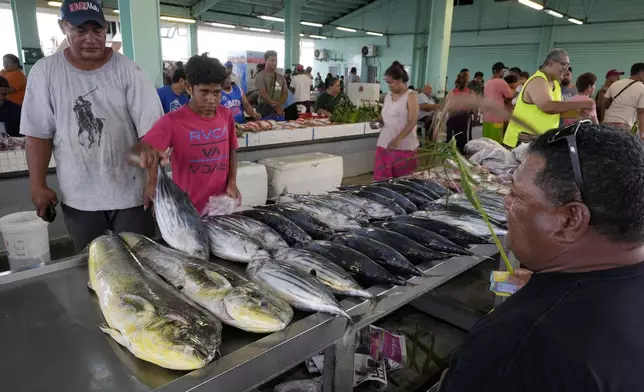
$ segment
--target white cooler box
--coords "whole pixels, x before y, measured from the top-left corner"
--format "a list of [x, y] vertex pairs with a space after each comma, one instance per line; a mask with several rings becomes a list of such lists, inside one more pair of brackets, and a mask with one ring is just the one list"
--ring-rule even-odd
[[237, 180], [237, 186], [242, 195], [242, 205], [251, 207], [266, 204], [268, 188], [268, 179], [266, 167], [264, 165], [248, 161], [238, 161]]
[[302, 194], [318, 194], [336, 190], [341, 184], [343, 176], [343, 157], [319, 152], [309, 153], [271, 158], [259, 160], [258, 163], [265, 165], [268, 175], [268, 198], [274, 198], [286, 192]]

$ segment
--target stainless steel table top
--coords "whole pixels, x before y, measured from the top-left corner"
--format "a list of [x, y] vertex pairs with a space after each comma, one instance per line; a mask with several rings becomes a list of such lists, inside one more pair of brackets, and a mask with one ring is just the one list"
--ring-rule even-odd
[[[157, 390], [165, 392], [204, 391], [246, 391], [278, 375], [312, 355], [341, 340], [347, 329], [346, 319], [326, 315], [297, 312], [293, 322], [285, 330], [268, 335], [251, 334], [229, 327], [224, 327], [221, 357], [202, 369], [188, 373], [167, 370], [138, 359], [98, 329], [103, 320], [96, 298], [86, 287], [88, 276], [86, 263], [81, 257], [36, 270], [0, 277], [0, 382], [5, 391], [105, 391], [132, 392]], [[374, 308], [370, 302], [349, 298], [341, 303], [355, 319], [354, 328], [362, 327], [386, 315], [440, 284], [479, 263], [483, 258], [458, 257], [439, 263], [435, 262], [422, 265], [428, 276], [410, 280], [415, 284], [407, 287], [373, 286], [370, 291], [377, 294], [385, 293]], [[491, 256], [497, 252], [493, 245], [483, 245], [472, 248], [477, 254]]]

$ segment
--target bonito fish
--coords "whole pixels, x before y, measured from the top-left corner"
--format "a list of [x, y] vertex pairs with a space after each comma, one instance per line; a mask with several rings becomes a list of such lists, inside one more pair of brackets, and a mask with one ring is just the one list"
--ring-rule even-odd
[[257, 240], [266, 250], [276, 250], [280, 248], [284, 248], [289, 247], [288, 243], [274, 230], [272, 228], [265, 224], [249, 217], [241, 215], [228, 215], [224, 216], [218, 216], [209, 218], [241, 232]]
[[337, 200], [342, 203], [354, 205], [366, 211], [370, 219], [380, 219], [388, 217], [392, 217], [396, 215], [394, 211], [384, 205], [366, 198], [346, 193], [330, 193], [329, 196], [335, 200]]
[[216, 220], [206, 219], [205, 222], [210, 241], [210, 250], [213, 255], [226, 260], [238, 262], [247, 263], [255, 258], [268, 257], [269, 255], [268, 251], [264, 250], [258, 241], [239, 231], [231, 228]]
[[323, 312], [338, 315], [351, 320], [350, 316], [343, 309], [334, 297], [323, 284], [317, 281], [314, 277], [288, 265], [271, 259], [254, 259], [247, 267], [247, 274], [250, 279], [279, 297], [291, 304], [294, 308], [308, 311]]
[[287, 206], [305, 211], [309, 213], [322, 222], [329, 226], [333, 231], [347, 231], [351, 229], [357, 229], [363, 227], [354, 219], [336, 210], [321, 203], [312, 201], [307, 201], [305, 202], [296, 202], [283, 204]]
[[89, 249], [89, 278], [91, 288], [96, 292], [102, 313], [108, 325], [100, 328], [139, 358], [165, 368], [179, 370], [191, 370], [203, 367], [213, 359], [221, 342], [221, 323], [212, 315], [193, 305], [191, 301], [164, 282], [153, 272], [142, 265], [136, 255], [130, 251], [122, 240], [114, 235], [103, 235], [92, 242]]
[[[426, 218], [446, 223], [460, 228], [474, 235], [485, 237], [492, 237], [488, 227], [483, 219], [471, 215], [452, 212], [453, 211], [418, 211], [412, 214], [412, 215]], [[507, 230], [492, 224], [492, 226], [496, 235], [507, 235]]]
[[207, 232], [198, 212], [185, 192], [168, 177], [163, 168], [159, 165], [159, 174], [154, 201], [154, 209], [157, 222], [162, 236], [168, 245], [195, 257], [206, 260], [209, 258], [209, 245]]
[[342, 268], [326, 258], [318, 254], [301, 249], [287, 248], [276, 251], [273, 255], [276, 261], [290, 265], [304, 273], [312, 276], [325, 285], [332, 292], [336, 294], [365, 298], [369, 299], [374, 298], [372, 294], [365, 290]]
[[262, 333], [274, 332], [284, 329], [292, 319], [293, 311], [288, 303], [269, 294], [246, 278], [224, 267], [189, 256], [177, 251], [163, 246], [142, 235], [131, 233], [121, 233], [120, 236], [140, 258], [142, 263], [149, 267], [189, 298], [214, 314], [224, 323], [249, 332]]

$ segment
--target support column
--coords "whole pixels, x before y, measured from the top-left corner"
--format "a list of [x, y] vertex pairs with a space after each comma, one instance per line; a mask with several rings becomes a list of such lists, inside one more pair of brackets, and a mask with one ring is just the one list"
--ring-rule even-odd
[[539, 68], [543, 63], [545, 59], [549, 52], [553, 49], [554, 45], [554, 31], [555, 27], [541, 27], [541, 37], [538, 51], [537, 62], [536, 67]]
[[43, 57], [37, 25], [36, 10], [36, 0], [11, 0], [11, 7], [12, 11], [18, 50], [18, 56], [23, 64], [25, 73], [28, 74], [33, 65], [39, 59]]
[[415, 28], [413, 48], [412, 73], [411, 78], [412, 84], [421, 88], [426, 84], [425, 77], [425, 66], [427, 54], [428, 30], [428, 25], [424, 22], [430, 18], [431, 1], [421, 0], [417, 0], [416, 9]]
[[453, 0], [432, 0], [429, 30], [428, 48], [426, 60], [425, 77], [426, 81], [432, 84], [437, 95], [443, 96], [447, 87], [446, 82], [447, 70], [451, 33], [453, 10]]
[[160, 29], [160, 21], [159, 0], [119, 0], [119, 5], [122, 37], [123, 43], [123, 52], [127, 57], [136, 62], [139, 67], [144, 71], [157, 87], [163, 86], [163, 76]]
[[300, 61], [300, 39], [301, 27], [300, 23], [301, 19], [301, 14], [302, 0], [284, 0], [284, 9], [285, 25], [284, 29], [285, 49], [285, 60], [284, 58], [285, 69], [291, 68]]
[[199, 54], [198, 49], [198, 25], [195, 23], [189, 25], [189, 34], [190, 50], [189, 57]]

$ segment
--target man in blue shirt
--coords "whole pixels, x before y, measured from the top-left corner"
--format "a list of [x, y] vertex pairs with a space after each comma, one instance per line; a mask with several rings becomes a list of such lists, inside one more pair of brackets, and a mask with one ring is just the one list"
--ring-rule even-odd
[[258, 120], [262, 117], [255, 111], [244, 93], [238, 85], [232, 83], [230, 74], [224, 82], [221, 99], [221, 104], [231, 110], [236, 123], [243, 124], [245, 121], [244, 112], [247, 113], [256, 120]]
[[168, 113], [176, 110], [188, 103], [189, 99], [188, 95], [186, 93], [186, 72], [184, 68], [177, 68], [173, 74], [172, 79], [172, 84], [159, 88], [157, 91], [163, 107], [164, 113]]

